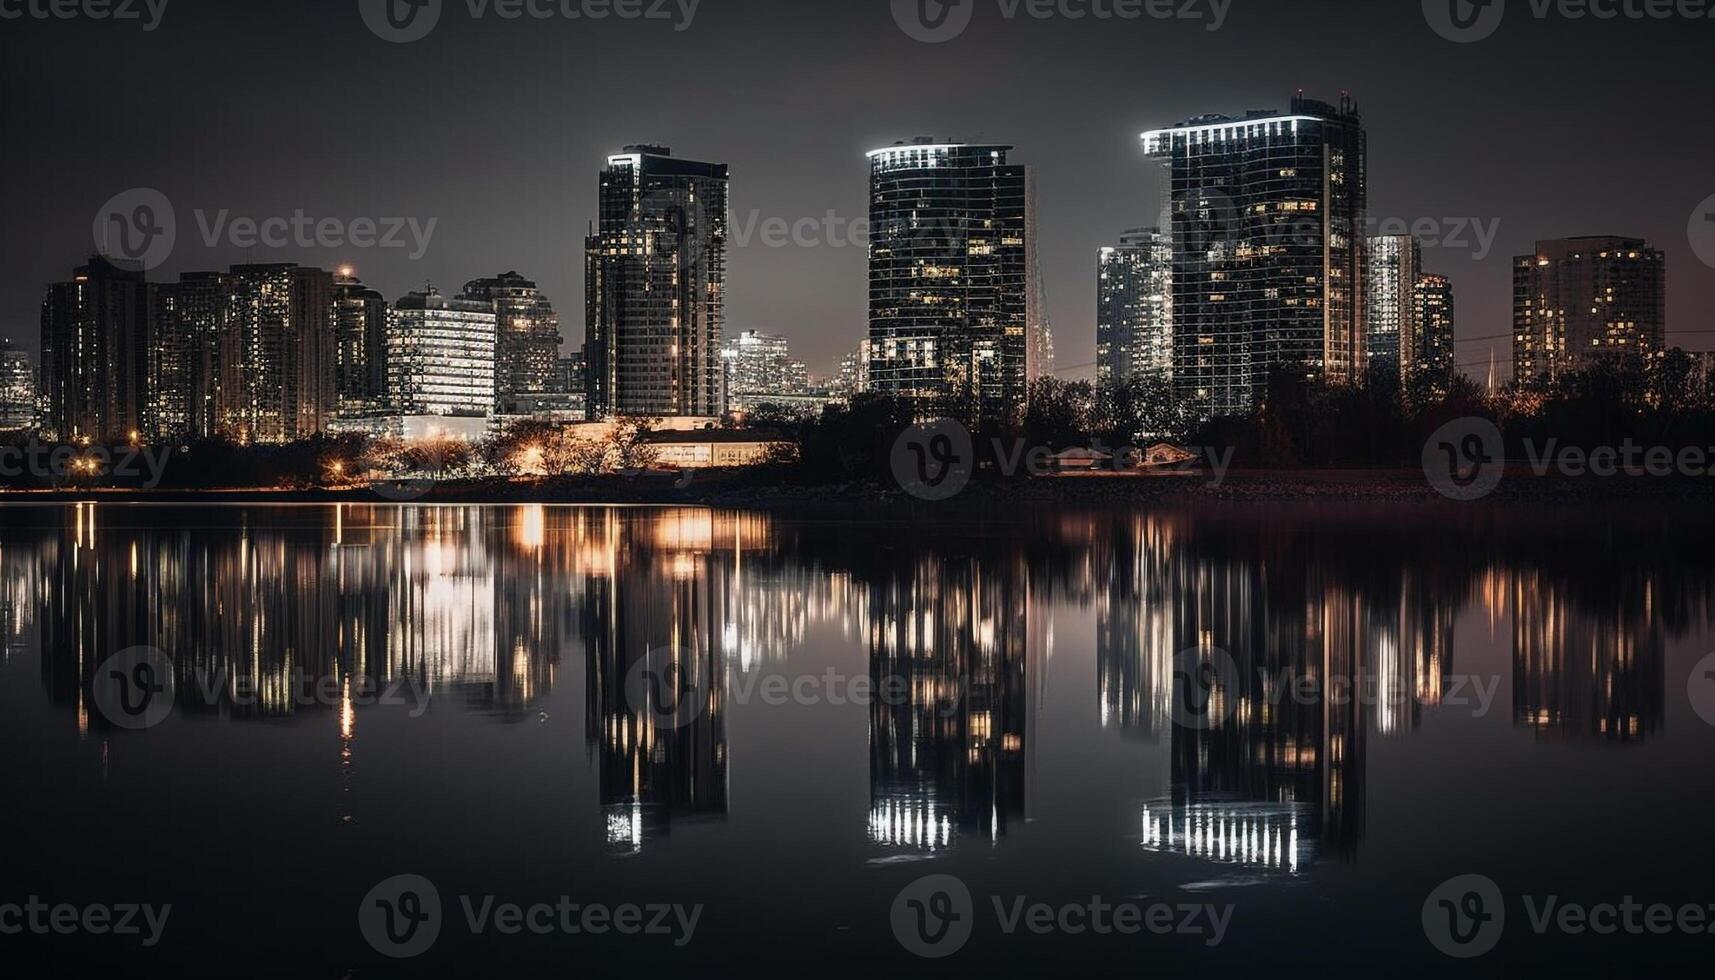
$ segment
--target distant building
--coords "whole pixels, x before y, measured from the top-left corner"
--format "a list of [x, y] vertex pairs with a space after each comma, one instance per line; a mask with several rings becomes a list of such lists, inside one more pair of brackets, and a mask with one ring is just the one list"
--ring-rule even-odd
[[1240, 119], [1208, 114], [1143, 136], [1147, 152], [1165, 163], [1172, 224], [1174, 387], [1206, 416], [1247, 413], [1258, 405], [1270, 373], [1279, 367], [1330, 381], [1356, 381], [1366, 368], [1363, 231], [1367, 204], [1365, 128], [1355, 103], [1347, 98], [1337, 107], [1298, 96], [1287, 114], [1257, 110]]
[[558, 388], [558, 356], [563, 339], [559, 330], [560, 319], [551, 302], [540, 293], [536, 283], [514, 272], [465, 284], [462, 298], [490, 304], [496, 314], [498, 335], [495, 363], [496, 413], [503, 415], [527, 415], [540, 411], [547, 401], [563, 401], [553, 397], [565, 394], [567, 389]]
[[588, 400], [590, 416], [717, 416], [723, 413], [721, 356], [726, 278], [726, 243], [728, 223], [728, 166], [674, 158], [665, 147], [633, 146], [610, 158], [601, 175], [598, 226], [586, 241]]
[[1664, 254], [1641, 239], [1607, 236], [1538, 241], [1535, 254], [1514, 259], [1514, 379], [1519, 382], [1547, 381], [1603, 363], [1646, 361], [1666, 349], [1666, 283]]
[[150, 323], [148, 288], [142, 270], [122, 268], [98, 255], [74, 272], [71, 280], [49, 286], [41, 307], [42, 394], [45, 409], [44, 430], [55, 439], [125, 440], [143, 429], [147, 400], [146, 385]]
[[1451, 282], [1446, 276], [1425, 274], [1418, 278], [1414, 298], [1418, 335], [1416, 361], [1418, 376], [1430, 379], [1433, 390], [1443, 391], [1457, 371], [1456, 362], [1455, 331], [1456, 324], [1454, 295]]
[[382, 294], [366, 286], [348, 266], [341, 269], [335, 280], [335, 313], [337, 342], [336, 381], [339, 413], [345, 417], [378, 413], [385, 409], [387, 398], [387, 322], [388, 304]]
[[870, 390], [869, 371], [871, 360], [871, 342], [866, 339], [861, 342], [857, 351], [842, 358], [834, 389], [836, 394], [848, 399], [856, 395]]
[[1131, 379], [1144, 376], [1171, 377], [1173, 364], [1172, 294], [1172, 240], [1155, 228], [1139, 228], [1122, 233], [1118, 245], [1101, 248], [1098, 259], [1097, 336], [1098, 383], [1104, 386], [1123, 384]]
[[387, 345], [389, 415], [399, 416], [486, 419], [493, 413], [497, 319], [491, 304], [460, 298], [446, 298], [430, 287], [401, 298], [389, 313]]
[[0, 339], [0, 432], [14, 432], [36, 428], [38, 413], [36, 375], [34, 364], [29, 352], [19, 347], [10, 339]]
[[808, 369], [804, 362], [793, 360], [788, 342], [784, 337], [752, 331], [746, 331], [728, 341], [723, 351], [723, 359], [726, 366], [726, 387], [729, 410], [741, 411], [775, 397], [794, 397], [806, 394], [809, 387]]
[[1370, 365], [1390, 368], [1402, 379], [1409, 377], [1415, 370], [1420, 333], [1417, 315], [1417, 285], [1422, 273], [1420, 244], [1410, 234], [1369, 237], [1365, 305], [1367, 325], [1367, 345]]
[[689, 469], [740, 467], [759, 465], [793, 449], [793, 444], [775, 433], [753, 430], [702, 429], [690, 431], [654, 431], [646, 434], [641, 441], [652, 451], [654, 465], [664, 468]]
[[1030, 365], [1034, 280], [1028, 168], [1008, 162], [1009, 146], [943, 143], [923, 138], [869, 152], [871, 197], [869, 275], [870, 388], [878, 392], [913, 398], [957, 398], [970, 401], [985, 415], [998, 417], [1019, 413], [1025, 404]]

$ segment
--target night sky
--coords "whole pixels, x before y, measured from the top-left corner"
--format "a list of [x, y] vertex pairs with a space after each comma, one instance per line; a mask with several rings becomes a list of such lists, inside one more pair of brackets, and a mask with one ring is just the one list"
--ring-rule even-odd
[[[538, 280], [561, 312], [569, 347], [583, 338], [583, 242], [605, 156], [632, 142], [666, 143], [679, 155], [731, 164], [734, 232], [726, 329], [782, 332], [816, 373], [829, 373], [864, 334], [866, 311], [865, 253], [840, 232], [835, 245], [769, 247], [761, 222], [866, 215], [866, 150], [919, 134], [1015, 144], [1015, 160], [1037, 167], [1040, 250], [1061, 366], [1080, 377], [1094, 356], [1094, 253], [1128, 227], [1154, 223], [1159, 208], [1154, 166], [1141, 155], [1138, 133], [1201, 113], [1284, 107], [1294, 90], [1333, 102], [1346, 90], [1360, 100], [1369, 134], [1372, 218], [1500, 221], [1492, 252], [1478, 261], [1476, 242], [1428, 250], [1425, 268], [1454, 278], [1461, 339], [1508, 333], [1511, 259], [1538, 238], [1600, 233], [1645, 236], [1669, 254], [1670, 342], [1694, 349], [1715, 348], [1715, 272], [1695, 257], [1687, 233], [1694, 210], [1715, 192], [1715, 20], [1536, 20], [1528, 0], [1516, 0], [1495, 36], [1459, 46], [1431, 31], [1418, 0], [1233, 0], [1219, 32], [1202, 20], [1005, 19], [1000, 0], [978, 0], [969, 30], [946, 44], [916, 42], [897, 25], [888, 0], [703, 0], [685, 31], [672, 20], [473, 19], [466, 0], [449, 0], [433, 33], [416, 43], [390, 44], [366, 28], [356, 0], [170, 0], [156, 30], [131, 21], [0, 19], [0, 333], [35, 347], [42, 289], [88, 256], [94, 215], [112, 196], [137, 186], [162, 190], [177, 211], [178, 245], [155, 279], [247, 260], [242, 248], [205, 246], [195, 211], [245, 217], [438, 219], [428, 249], [253, 249], [249, 260], [351, 265], [391, 299], [430, 280], [449, 293], [470, 279], [514, 269]], [[1479, 375], [1492, 345], [1504, 369], [1511, 348], [1503, 339], [1461, 343], [1460, 362]]]

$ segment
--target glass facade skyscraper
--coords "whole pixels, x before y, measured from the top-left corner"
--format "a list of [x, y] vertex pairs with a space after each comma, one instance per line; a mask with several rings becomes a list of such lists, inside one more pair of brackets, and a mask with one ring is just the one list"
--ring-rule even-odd
[[381, 293], [363, 284], [351, 268], [342, 268], [335, 280], [336, 329], [338, 350], [336, 366], [339, 414], [350, 417], [374, 414], [384, 410], [387, 396], [387, 370], [386, 349], [388, 304]]
[[1141, 228], [1122, 233], [1118, 245], [1101, 248], [1098, 261], [1097, 332], [1097, 380], [1102, 386], [1121, 385], [1137, 377], [1153, 375], [1166, 380], [1172, 373], [1172, 239], [1155, 228]]
[[1367, 350], [1371, 366], [1387, 366], [1404, 379], [1414, 372], [1419, 342], [1416, 296], [1417, 284], [1421, 274], [1421, 251], [1416, 239], [1408, 235], [1375, 236], [1368, 239], [1369, 254], [1366, 275]]
[[1521, 382], [1553, 381], [1566, 374], [1606, 362], [1643, 362], [1665, 350], [1666, 330], [1665, 255], [1641, 239], [1607, 236], [1538, 241], [1535, 254], [1514, 259], [1514, 378]]
[[721, 352], [726, 281], [726, 246], [729, 222], [728, 166], [674, 158], [667, 147], [632, 145], [610, 159], [601, 174], [598, 227], [586, 241], [588, 407], [592, 419], [613, 416], [716, 416], [723, 413]]
[[559, 330], [560, 318], [549, 299], [540, 292], [536, 283], [513, 271], [491, 278], [475, 280], [464, 285], [463, 298], [490, 304], [496, 313], [498, 334], [495, 363], [496, 413], [504, 415], [526, 415], [534, 412], [549, 400], [564, 401], [558, 375], [559, 350], [563, 339]]
[[1028, 167], [1008, 163], [1009, 146], [943, 143], [923, 138], [869, 152], [871, 189], [869, 276], [870, 389], [902, 397], [963, 399], [987, 417], [1000, 417], [1021, 411], [1027, 392], [1034, 269], [1031, 248]]
[[1298, 96], [1287, 114], [1256, 110], [1241, 120], [1219, 115], [1200, 116], [1173, 127], [1144, 134], [1146, 151], [1164, 162], [1173, 244], [1174, 385], [1205, 416], [1250, 412], [1260, 401], [1269, 373], [1279, 367], [1332, 381], [1356, 381], [1366, 367], [1363, 230], [1367, 205], [1365, 131], [1355, 103], [1347, 98], [1337, 107]]

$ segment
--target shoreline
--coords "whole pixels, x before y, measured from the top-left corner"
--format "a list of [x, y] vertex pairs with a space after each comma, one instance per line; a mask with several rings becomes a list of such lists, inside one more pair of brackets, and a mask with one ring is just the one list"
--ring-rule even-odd
[[534, 504], [589, 506], [697, 506], [763, 510], [933, 512], [979, 507], [1031, 505], [1124, 506], [1153, 504], [1371, 502], [1469, 507], [1487, 503], [1530, 502], [1547, 504], [1616, 501], [1708, 501], [1715, 497], [1715, 480], [1689, 477], [1541, 477], [1511, 469], [1496, 491], [1478, 501], [1462, 502], [1443, 497], [1417, 469], [1234, 470], [1218, 481], [1208, 474], [1154, 475], [1100, 473], [976, 480], [956, 496], [944, 501], [920, 501], [893, 484], [867, 480], [823, 485], [765, 478], [739, 471], [695, 471], [688, 482], [678, 474], [525, 480], [476, 479], [441, 482], [418, 494], [384, 494], [367, 487], [333, 489], [87, 490], [0, 491], [0, 507], [89, 503], [124, 505], [292, 505], [467, 506]]

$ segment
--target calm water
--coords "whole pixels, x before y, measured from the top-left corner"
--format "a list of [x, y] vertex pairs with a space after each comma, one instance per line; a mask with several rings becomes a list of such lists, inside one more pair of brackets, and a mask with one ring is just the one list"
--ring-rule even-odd
[[[16, 507], [0, 509], [0, 724], [6, 737], [3, 902], [171, 904], [158, 944], [111, 936], [0, 935], [4, 960], [76, 977], [112, 967], [143, 975], [567, 975], [590, 969], [835, 973], [1017, 971], [1083, 964], [1150, 975], [1221, 975], [1283, 969], [1514, 973], [1707, 963], [1715, 936], [1535, 933], [1525, 903], [1715, 903], [1715, 730], [1697, 714], [1715, 590], [1708, 517], [1699, 512], [1319, 506], [1023, 515], [911, 525], [799, 521], [727, 511], [531, 507]], [[692, 936], [472, 934], [462, 902], [701, 907]], [[1007, 934], [994, 905], [1088, 903], [1204, 906], [1229, 917], [1223, 934]], [[1492, 953], [1464, 963], [1441, 955], [1425, 933], [1424, 903], [1445, 880], [1480, 873], [1501, 888], [1505, 927]], [[367, 942], [359, 914], [378, 885], [402, 874], [427, 878], [442, 901], [438, 939], [415, 959], [389, 959]], [[164, 719], [114, 709], [109, 657], [143, 645], [173, 683]], [[894, 926], [915, 916], [920, 927], [965, 922], [969, 941], [947, 960], [917, 959]], [[957, 877], [972, 906], [894, 906], [926, 874]]]

